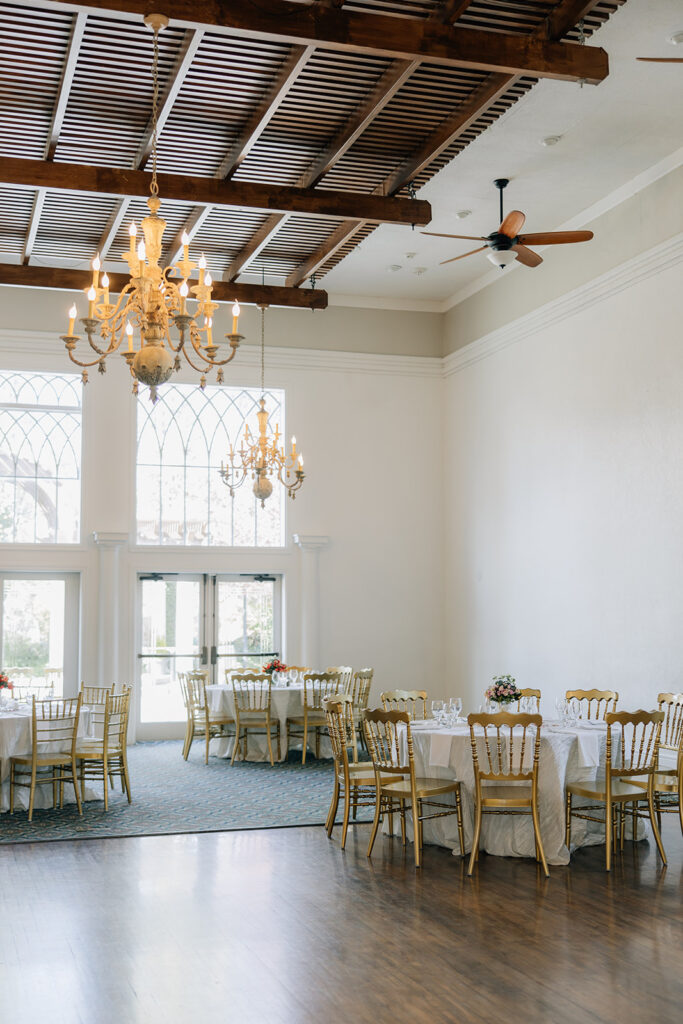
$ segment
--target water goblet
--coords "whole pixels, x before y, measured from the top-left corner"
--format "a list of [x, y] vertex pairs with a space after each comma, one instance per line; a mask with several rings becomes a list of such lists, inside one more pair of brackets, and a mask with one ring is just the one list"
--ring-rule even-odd
[[463, 702], [461, 697], [453, 698], [451, 702], [454, 707], [456, 719], [456, 724], [460, 722], [462, 713]]
[[432, 716], [438, 725], [441, 725], [444, 709], [444, 702], [441, 700], [432, 700], [431, 705]]

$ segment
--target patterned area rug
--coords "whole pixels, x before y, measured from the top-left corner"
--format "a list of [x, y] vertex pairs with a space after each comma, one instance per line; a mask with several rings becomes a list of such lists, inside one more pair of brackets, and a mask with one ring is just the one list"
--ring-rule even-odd
[[187, 762], [182, 760], [180, 740], [136, 744], [129, 749], [129, 765], [133, 802], [129, 805], [119, 789], [110, 792], [109, 811], [105, 813], [102, 799], [85, 802], [82, 819], [73, 803], [61, 809], [34, 810], [33, 822], [28, 823], [26, 810], [0, 814], [0, 844], [56, 840], [136, 836], [315, 825], [325, 823], [333, 788], [332, 761], [309, 759], [303, 767], [299, 755], [272, 767], [267, 763], [253, 762], [230, 764], [228, 760], [212, 757], [207, 767], [196, 744]]

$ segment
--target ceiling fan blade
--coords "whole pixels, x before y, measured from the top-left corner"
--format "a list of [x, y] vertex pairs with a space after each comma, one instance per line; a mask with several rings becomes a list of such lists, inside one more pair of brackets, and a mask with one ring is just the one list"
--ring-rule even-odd
[[470, 236], [454, 234], [436, 233], [437, 232], [422, 231], [421, 234], [426, 235], [430, 235], [436, 237], [442, 237], [454, 239], [475, 240], [485, 241], [486, 240], [484, 236]]
[[525, 222], [525, 214], [517, 210], [513, 210], [508, 213], [503, 220], [498, 230], [502, 234], [508, 237], [513, 238], [519, 234]]
[[531, 267], [535, 267], [541, 264], [543, 261], [542, 257], [525, 246], [521, 244], [518, 244], [512, 247], [517, 254], [517, 260], [526, 266]]
[[637, 57], [636, 60], [643, 62], [666, 63], [683, 63], [683, 58], [657, 58], [641, 57]]
[[442, 265], [464, 258], [468, 256], [485, 250], [488, 246], [483, 246], [476, 249], [447, 260], [441, 261], [440, 265]]
[[519, 242], [523, 244], [544, 245], [570, 243], [588, 241], [594, 237], [592, 231], [558, 231], [556, 232], [546, 232], [532, 233], [519, 236]]

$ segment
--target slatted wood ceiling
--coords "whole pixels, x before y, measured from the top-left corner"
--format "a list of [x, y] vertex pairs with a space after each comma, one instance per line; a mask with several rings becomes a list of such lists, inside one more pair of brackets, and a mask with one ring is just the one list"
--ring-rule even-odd
[[[151, 120], [151, 34], [139, 20], [44, 7], [0, 3], [0, 155], [129, 168], [150, 167], [143, 150]], [[175, 85], [159, 138], [159, 170], [202, 176], [219, 176], [222, 163], [287, 62], [297, 56], [293, 46], [171, 26], [160, 35], [160, 94]], [[340, 140], [354, 115], [393, 67], [390, 59], [312, 47], [295, 79], [243, 160], [228, 172], [237, 180], [299, 186], [325, 148]], [[339, 219], [299, 216], [271, 219], [263, 212], [236, 209], [196, 209], [189, 194], [185, 203], [164, 201], [166, 259], [184, 226], [194, 227], [193, 250], [204, 250], [214, 277], [228, 272], [234, 260], [240, 261], [239, 280], [296, 278], [315, 252], [322, 254], [315, 276], [322, 277], [375, 228], [364, 222], [327, 253], [329, 236], [345, 229]], [[127, 225], [147, 213], [143, 201], [0, 186], [0, 262], [83, 267], [102, 244], [108, 269], [123, 270], [118, 256], [128, 245]], [[487, 82], [488, 73], [421, 63], [414, 70], [317, 184], [317, 188], [369, 193], [378, 188], [429, 141], [431, 135]], [[457, 20], [459, 26], [524, 35], [534, 32], [558, 6], [553, 0], [472, 0]], [[412, 177], [412, 184], [419, 189], [534, 85], [534, 77], [515, 78], [501, 96], [485, 105], [465, 131]], [[381, 0], [345, 0], [344, 10], [422, 19], [439, 16], [442, 0], [412, 0], [392, 3]], [[625, 0], [598, 0], [582, 24], [588, 38]], [[246, 262], [239, 256], [264, 224], [270, 229], [265, 244]], [[48, 149], [60, 98], [66, 103], [52, 154]], [[73, 75], [62, 83], [73, 31]], [[181, 66], [188, 44], [194, 47], [188, 67]], [[564, 38], [578, 41], [580, 30], [573, 25]], [[405, 181], [397, 192], [406, 196]]]

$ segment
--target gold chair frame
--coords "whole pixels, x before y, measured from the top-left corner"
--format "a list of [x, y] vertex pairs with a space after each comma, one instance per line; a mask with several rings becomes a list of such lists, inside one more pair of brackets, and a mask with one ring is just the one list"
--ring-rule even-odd
[[[406, 712], [412, 720], [425, 720], [427, 716], [427, 692], [423, 690], [399, 690], [385, 691], [379, 695], [385, 711], [393, 710]], [[422, 715], [417, 713], [421, 706]]]
[[[468, 871], [471, 877], [478, 857], [483, 814], [530, 814], [533, 822], [536, 861], [541, 863], [545, 876], [549, 874], [541, 836], [538, 806], [538, 776], [542, 722], [541, 714], [521, 714], [501, 711], [493, 714], [468, 714], [472, 753], [475, 788], [474, 794], [475, 808], [474, 831]], [[533, 743], [532, 769], [525, 768], [526, 753]], [[485, 766], [480, 768], [480, 750], [486, 758]], [[495, 785], [482, 786], [483, 781]], [[477, 727], [484, 731], [477, 735]], [[514, 732], [521, 729], [521, 735]]]
[[[32, 703], [31, 736], [31, 753], [23, 756], [12, 756], [10, 760], [10, 813], [14, 813], [15, 787], [30, 788], [28, 822], [32, 821], [36, 786], [51, 782], [53, 789], [53, 807], [57, 807], [57, 795], [59, 791], [59, 806], [63, 807], [63, 793], [64, 781], [73, 784], [79, 815], [83, 815], [77, 776], [76, 752], [77, 736], [82, 699], [80, 694], [74, 698], [55, 698], [37, 701], [34, 696]], [[69, 744], [69, 751], [48, 750], [50, 746], [55, 744], [62, 746]], [[51, 769], [47, 775], [38, 775], [40, 768]], [[31, 777], [29, 782], [17, 780], [26, 776]]]
[[[683, 834], [683, 693], [673, 693], [668, 692], [658, 694], [658, 708], [665, 716], [660, 737], [659, 752], [668, 751], [677, 757], [676, 767], [666, 768], [659, 765], [653, 783], [655, 807], [659, 827], [661, 832], [661, 814], [666, 813], [678, 813]], [[647, 784], [634, 780], [634, 784], [646, 788]], [[638, 812], [641, 817], [647, 817], [646, 811], [642, 810]]]
[[[401, 819], [402, 844], [406, 845], [405, 812], [409, 803], [413, 823], [415, 868], [421, 867], [424, 821], [456, 814], [461, 855], [464, 856], [464, 840], [460, 781], [419, 778], [415, 775], [414, 756], [409, 713], [405, 711], [370, 709], [365, 714], [363, 725], [375, 775], [375, 812], [367, 856], [371, 856], [383, 811], [387, 812], [393, 834], [393, 814], [397, 809]], [[454, 793], [455, 804], [448, 804], [436, 799], [449, 793]], [[401, 732], [404, 728], [407, 758], [401, 758]], [[424, 807], [439, 808], [435, 813], [424, 814]]]
[[194, 670], [189, 672], [178, 672], [178, 678], [181, 686], [187, 714], [187, 723], [182, 755], [187, 762], [195, 735], [205, 739], [205, 764], [208, 764], [210, 740], [215, 737], [229, 735], [227, 727], [234, 724], [234, 718], [229, 715], [213, 715], [208, 705], [206, 690], [209, 675], [207, 670]]
[[314, 673], [304, 673], [303, 686], [303, 715], [288, 717], [286, 721], [286, 737], [287, 751], [289, 751], [292, 738], [302, 738], [302, 764], [306, 764], [308, 736], [309, 730], [315, 730], [315, 757], [320, 758], [320, 734], [328, 727], [322, 700], [328, 697], [335, 697], [342, 689], [340, 674], [334, 672]]
[[356, 734], [361, 744], [365, 749], [365, 738], [362, 726], [362, 721], [369, 704], [370, 692], [375, 669], [369, 668], [364, 668], [354, 672], [352, 679], [346, 691], [351, 696], [353, 703], [353, 712]]
[[[265, 733], [271, 766], [274, 766], [271, 733], [273, 723], [271, 717], [272, 689], [272, 678], [269, 673], [253, 674], [241, 674], [233, 673], [231, 679], [233, 689], [235, 710], [235, 740], [230, 764], [234, 764], [241, 738], [244, 730], [242, 759], [247, 760], [248, 744], [248, 733], [256, 731], [257, 735]], [[280, 759], [280, 722], [277, 718], [274, 723], [276, 728], [277, 758]]]
[[[658, 766], [660, 735], [665, 716], [663, 711], [649, 712], [641, 710], [634, 713], [624, 712], [606, 713], [607, 730], [605, 775], [593, 781], [570, 783], [566, 788], [566, 845], [570, 850], [572, 817], [603, 823], [605, 828], [606, 871], [611, 871], [612, 849], [617, 847], [617, 825], [620, 824], [620, 845], [623, 850], [624, 834], [624, 808], [626, 803], [632, 804], [634, 835], [639, 803], [647, 799], [648, 815], [663, 864], [667, 863], [656, 816], [654, 798], [654, 784]], [[586, 812], [593, 809], [588, 804], [577, 808], [573, 806], [573, 796], [579, 796], [605, 805], [604, 819]], [[618, 734], [619, 746], [615, 767], [613, 760], [614, 747], [612, 731], [615, 726]], [[646, 788], [635, 782], [645, 780]]]
[[343, 665], [338, 666], [330, 666], [325, 669], [325, 673], [339, 674], [341, 681], [341, 687], [344, 692], [347, 692], [352, 682], [353, 674], [353, 666]]
[[517, 702], [516, 711], [520, 712], [521, 700], [525, 698], [533, 698], [536, 702], [536, 714], [540, 713], [541, 690], [537, 688], [524, 688], [519, 691], [521, 695]]
[[127, 738], [131, 693], [131, 688], [127, 687], [122, 694], [108, 694], [105, 701], [102, 725], [102, 737], [94, 740], [77, 741], [76, 756], [79, 762], [79, 774], [82, 798], [85, 799], [86, 780], [103, 782], [104, 810], [108, 812], [108, 786], [114, 787], [114, 780], [117, 776], [121, 782], [121, 791], [126, 794], [128, 803], [132, 802], [127, 756]]
[[[345, 849], [350, 814], [356, 820], [358, 807], [374, 806], [376, 801], [376, 781], [373, 767], [369, 762], [358, 763], [355, 733], [354, 708], [351, 695], [339, 693], [336, 697], [324, 698], [323, 702], [334, 762], [335, 776], [333, 794], [326, 822], [327, 835], [331, 839], [340, 799], [343, 801], [343, 815], [341, 849]], [[349, 749], [353, 750], [353, 761], [349, 762]]]
[[108, 687], [103, 687], [87, 684], [82, 681], [80, 687], [80, 692], [82, 695], [82, 706], [87, 706], [104, 705], [108, 695], [114, 694], [115, 690], [115, 683]]
[[[617, 691], [592, 689], [588, 690], [577, 689], [566, 691], [565, 698], [568, 702], [575, 701], [578, 706], [579, 716], [584, 719], [597, 721], [605, 719], [607, 713], [616, 711], [619, 695]], [[583, 704], [584, 700], [586, 704], [586, 714], [583, 713], [584, 709]]]

